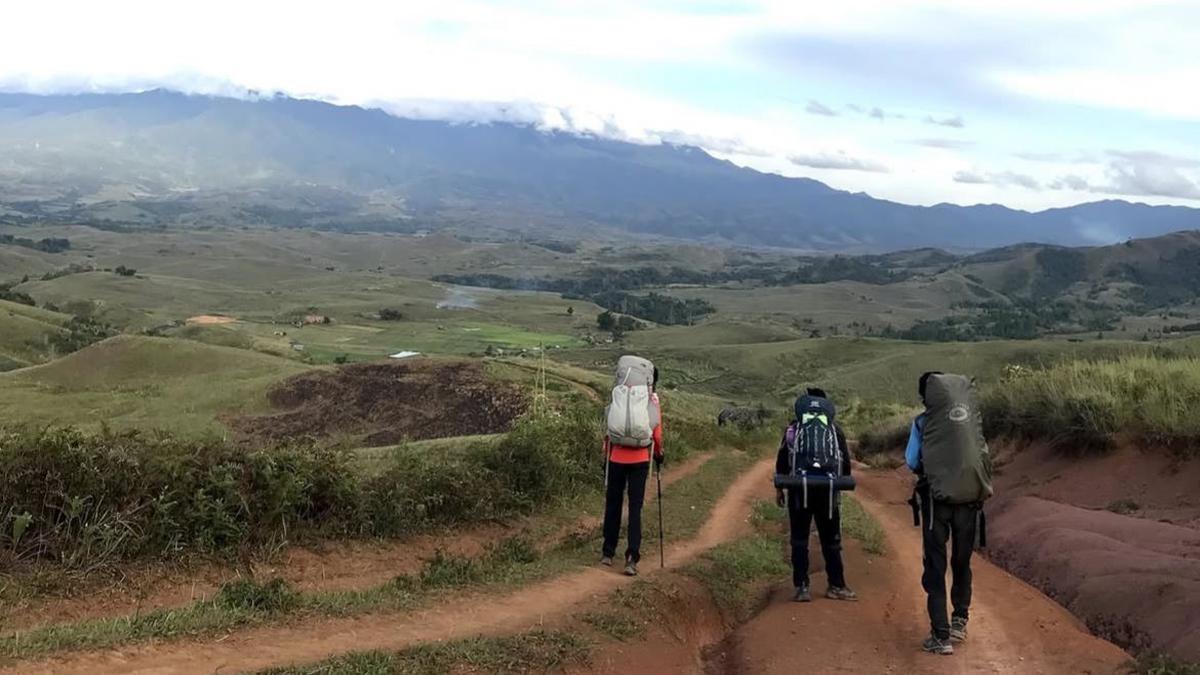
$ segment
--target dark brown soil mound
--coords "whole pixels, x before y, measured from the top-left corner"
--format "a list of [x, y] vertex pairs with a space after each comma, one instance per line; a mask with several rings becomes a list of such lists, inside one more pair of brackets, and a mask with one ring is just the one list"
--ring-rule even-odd
[[1030, 445], [997, 443], [994, 448], [998, 459], [997, 496], [989, 505], [992, 558], [1062, 603], [1099, 634], [1137, 653], [1147, 649], [1164, 652], [1185, 660], [1200, 660], [1200, 489], [1200, 461], [1182, 459], [1163, 450], [1138, 448], [1124, 443], [1109, 453], [1070, 456], [1038, 443]]
[[1080, 617], [1097, 634], [1136, 652], [1147, 650], [1168, 653], [1185, 660], [1200, 661], [1200, 532], [1186, 527], [1097, 510], [1090, 510], [1033, 497], [1018, 497], [993, 512], [989, 521], [991, 557], [1010, 571], [1032, 583]]
[[311, 372], [289, 379], [269, 393], [270, 404], [279, 411], [270, 415], [237, 417], [229, 425], [249, 441], [267, 441], [338, 436], [361, 437], [365, 445], [376, 446], [418, 440], [508, 431], [513, 420], [525, 411], [528, 402], [518, 386], [489, 378], [478, 363], [420, 359], [397, 363], [354, 364], [331, 371]]

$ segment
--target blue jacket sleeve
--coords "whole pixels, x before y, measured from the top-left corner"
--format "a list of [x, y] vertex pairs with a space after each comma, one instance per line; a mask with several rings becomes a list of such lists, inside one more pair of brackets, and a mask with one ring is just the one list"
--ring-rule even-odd
[[913, 422], [911, 426], [909, 438], [905, 453], [906, 464], [914, 472], [918, 471], [921, 465], [922, 437], [921, 425], [922, 419], [919, 415]]

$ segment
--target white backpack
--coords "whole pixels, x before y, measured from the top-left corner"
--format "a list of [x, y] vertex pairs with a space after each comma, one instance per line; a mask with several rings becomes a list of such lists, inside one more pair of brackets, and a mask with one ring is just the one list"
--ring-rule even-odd
[[656, 401], [650, 392], [653, 379], [653, 366], [650, 361], [634, 356], [622, 356], [619, 360], [610, 404], [607, 409], [607, 433], [612, 444], [628, 447], [650, 448], [653, 441], [653, 430], [660, 424], [661, 414]]

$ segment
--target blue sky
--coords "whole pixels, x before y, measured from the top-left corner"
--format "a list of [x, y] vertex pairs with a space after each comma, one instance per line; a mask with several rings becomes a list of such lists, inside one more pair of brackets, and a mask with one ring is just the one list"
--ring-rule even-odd
[[6, 24], [13, 29], [0, 44], [0, 89], [35, 91], [127, 90], [166, 86], [202, 93], [271, 91], [381, 107], [402, 115], [478, 121], [510, 120], [637, 141], [693, 143], [737, 163], [908, 203], [1000, 203], [1033, 210], [1111, 197], [1200, 207], [1200, 2], [1152, 0], [881, 0], [708, 2], [671, 0], [585, 2], [442, 0], [437, 2], [113, 1], [103, 3], [46, 0], [5, 8]]

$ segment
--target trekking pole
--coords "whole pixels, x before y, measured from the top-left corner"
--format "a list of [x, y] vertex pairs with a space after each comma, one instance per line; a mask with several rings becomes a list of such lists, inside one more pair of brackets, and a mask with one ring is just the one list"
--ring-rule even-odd
[[657, 500], [659, 520], [660, 557], [660, 569], [665, 568], [665, 553], [663, 523], [662, 490], [661, 471], [656, 471], [657, 487]]

